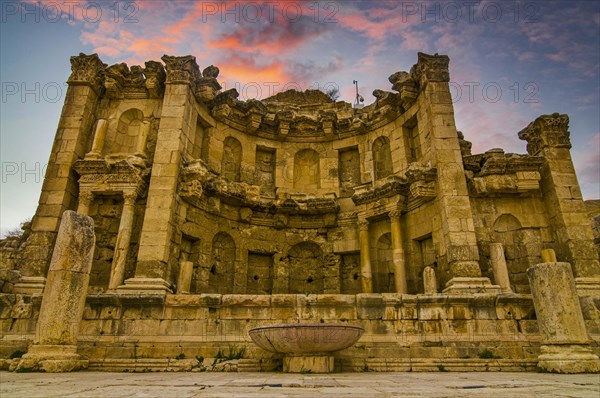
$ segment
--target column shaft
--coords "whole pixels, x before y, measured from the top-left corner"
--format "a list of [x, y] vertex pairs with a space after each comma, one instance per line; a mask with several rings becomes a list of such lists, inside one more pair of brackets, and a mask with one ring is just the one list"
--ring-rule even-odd
[[400, 219], [400, 214], [398, 211], [390, 212], [392, 249], [394, 269], [394, 273], [396, 292], [404, 294], [407, 293], [407, 288], [406, 271], [402, 238]]
[[124, 203], [117, 238], [114, 256], [111, 269], [111, 275], [109, 285], [109, 290], [113, 290], [123, 284], [127, 256], [129, 248], [131, 237], [134, 218], [135, 202], [136, 194], [126, 193], [124, 196]]
[[96, 126], [91, 153], [97, 155], [101, 155], [103, 150], [105, 138], [108, 126], [108, 121], [105, 119], [98, 119]]
[[360, 221], [359, 226], [360, 257], [361, 275], [361, 284], [363, 293], [372, 293], [372, 276], [369, 241], [368, 221]]

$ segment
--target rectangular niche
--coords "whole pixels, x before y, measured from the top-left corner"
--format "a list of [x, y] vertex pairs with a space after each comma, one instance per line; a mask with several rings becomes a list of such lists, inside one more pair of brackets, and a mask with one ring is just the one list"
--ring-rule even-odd
[[407, 162], [410, 163], [418, 161], [422, 155], [421, 147], [419, 139], [418, 125], [416, 115], [410, 119], [403, 125], [403, 129], [404, 145], [406, 150], [406, 154]]
[[256, 148], [255, 173], [255, 183], [261, 187], [261, 193], [266, 194], [274, 194], [275, 182], [275, 172], [276, 150], [273, 148], [258, 146]]
[[121, 195], [96, 195], [91, 204], [89, 214], [94, 221], [94, 230], [96, 238], [93, 263], [90, 274], [89, 291], [97, 293], [106, 290], [108, 287], [116, 243], [123, 207], [123, 199]]
[[338, 166], [339, 174], [340, 197], [350, 197], [354, 192], [353, 188], [361, 183], [360, 178], [360, 156], [357, 146], [354, 147], [346, 148], [339, 150]]
[[272, 282], [273, 256], [270, 254], [259, 253], [253, 252], [248, 252], [248, 259], [247, 282], [247, 294], [272, 294]]
[[341, 294], [357, 294], [361, 293], [360, 259], [360, 255], [357, 251], [356, 253], [349, 253], [340, 255], [342, 260], [340, 273], [341, 277]]
[[190, 287], [190, 293], [200, 293], [200, 281], [202, 280], [200, 264], [201, 246], [201, 240], [184, 234], [182, 237], [180, 248], [180, 263], [183, 261], [190, 261], [194, 264], [193, 266], [192, 279]]

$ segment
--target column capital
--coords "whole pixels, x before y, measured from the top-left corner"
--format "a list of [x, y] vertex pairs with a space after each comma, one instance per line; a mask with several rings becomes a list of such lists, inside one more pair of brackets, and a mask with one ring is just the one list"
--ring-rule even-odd
[[399, 209], [391, 209], [388, 214], [391, 220], [392, 219], [398, 219], [401, 215], [401, 210]]
[[368, 232], [369, 222], [369, 221], [365, 219], [359, 219], [358, 223], [357, 223], [359, 230], [359, 231], [363, 231], [367, 230]]
[[123, 196], [125, 204], [132, 205], [134, 204], [136, 199], [137, 199], [138, 195], [137, 189], [135, 190], [131, 190], [123, 191]]
[[449, 57], [446, 55], [431, 55], [419, 52], [417, 64], [414, 65], [411, 74], [414, 74], [422, 87], [424, 87], [427, 82], [450, 82], [449, 73]]
[[568, 130], [569, 124], [569, 117], [565, 114], [554, 113], [550, 115], [542, 115], [532, 122], [525, 128], [518, 133], [518, 137], [523, 140], [527, 141], [527, 150], [530, 155], [539, 155], [546, 148], [571, 148], [570, 135]]
[[200, 70], [195, 57], [191, 55], [181, 56], [173, 56], [165, 55], [161, 58], [166, 65], [166, 84], [188, 84], [195, 86], [197, 82], [201, 77]]
[[86, 85], [92, 88], [99, 96], [103, 94], [104, 88], [105, 70], [107, 66], [100, 59], [97, 54], [88, 55], [81, 53], [77, 56], [72, 56], [70, 59], [72, 72], [67, 81], [68, 85]]

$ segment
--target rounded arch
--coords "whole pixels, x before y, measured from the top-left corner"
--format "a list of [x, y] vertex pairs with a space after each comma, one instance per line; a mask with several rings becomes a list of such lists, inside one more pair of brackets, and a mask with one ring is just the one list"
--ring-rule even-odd
[[293, 181], [294, 188], [311, 189], [316, 189], [320, 188], [320, 159], [319, 155], [315, 150], [306, 148], [298, 151], [294, 157], [294, 176]]
[[211, 264], [209, 271], [208, 284], [208, 292], [212, 293], [229, 294], [233, 293], [233, 286], [235, 270], [236, 252], [236, 247], [234, 239], [227, 232], [219, 232], [214, 236], [212, 241]]
[[224, 141], [223, 153], [221, 165], [221, 176], [231, 181], [240, 181], [240, 174], [242, 154], [242, 146], [239, 140], [229, 135]]
[[131, 108], [121, 113], [119, 117], [116, 129], [109, 133], [104, 145], [104, 154], [123, 153], [134, 153], [136, 149], [142, 123], [144, 119], [144, 114], [139, 108]]
[[499, 216], [495, 221], [492, 229], [496, 232], [509, 232], [518, 230], [522, 228], [522, 226], [520, 222], [515, 216], [511, 214], [506, 213]]
[[392, 162], [391, 153], [390, 142], [389, 138], [385, 136], [381, 136], [374, 141], [372, 147], [374, 172], [375, 180], [381, 179], [393, 174]]

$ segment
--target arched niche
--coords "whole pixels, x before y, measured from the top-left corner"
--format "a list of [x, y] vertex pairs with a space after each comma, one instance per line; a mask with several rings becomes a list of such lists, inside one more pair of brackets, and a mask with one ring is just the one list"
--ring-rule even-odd
[[242, 145], [238, 140], [232, 137], [227, 137], [224, 142], [223, 153], [221, 165], [221, 176], [231, 181], [240, 181], [240, 173], [242, 154]]
[[392, 248], [391, 233], [388, 232], [383, 234], [378, 238], [376, 246], [376, 260], [373, 265], [372, 271], [373, 285], [373, 293], [390, 293], [395, 292], [394, 270], [392, 252]]
[[495, 221], [492, 228], [492, 234], [494, 242], [502, 243], [508, 270], [511, 287], [515, 293], [530, 293], [527, 273], [527, 269], [540, 261], [539, 257], [543, 246], [540, 231], [536, 228], [527, 228], [523, 227], [520, 221], [513, 214], [501, 214]]
[[116, 129], [109, 129], [108, 136], [105, 141], [104, 145], [103, 154], [109, 154], [123, 153], [125, 154], [134, 153], [136, 150], [142, 124], [144, 117], [143, 113], [140, 109], [132, 108], [123, 112], [119, 117]]
[[390, 144], [389, 138], [382, 136], [375, 140], [372, 146], [373, 162], [375, 180], [381, 179], [393, 174], [392, 162]]
[[289, 293], [294, 294], [316, 294], [323, 293], [324, 288], [323, 253], [319, 245], [313, 242], [308, 241], [296, 244], [288, 251], [289, 269]]
[[231, 236], [224, 232], [219, 232], [214, 237], [212, 241], [211, 262], [208, 275], [208, 293], [212, 293], [229, 294], [233, 293], [234, 274], [235, 274], [236, 247], [235, 242]]
[[307, 190], [320, 188], [320, 177], [319, 154], [315, 151], [311, 149], [304, 149], [297, 152], [294, 157], [294, 176], [293, 180], [294, 184], [294, 188], [305, 189]]

